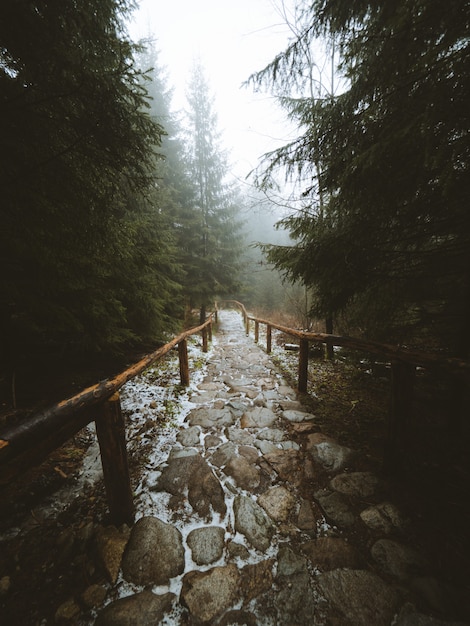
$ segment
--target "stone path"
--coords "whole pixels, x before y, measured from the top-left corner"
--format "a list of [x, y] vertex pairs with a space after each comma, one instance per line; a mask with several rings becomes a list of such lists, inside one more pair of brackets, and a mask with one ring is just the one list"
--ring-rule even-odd
[[407, 541], [407, 521], [387, 497], [386, 485], [373, 473], [357, 470], [355, 453], [317, 430], [314, 417], [297, 401], [295, 391], [285, 383], [264, 351], [246, 337], [239, 314], [228, 311], [220, 313], [220, 328], [211, 354], [206, 377], [191, 400], [195, 403], [164, 463], [149, 474], [146, 486], [155, 505], [153, 513], [140, 518], [130, 533], [104, 529], [101, 546], [114, 546], [107, 568], [115, 580], [125, 581], [126, 596], [115, 599], [97, 613], [96, 626], [175, 624], [264, 625], [413, 626], [458, 624], [450, 621], [445, 588], [430, 573], [430, 565]]

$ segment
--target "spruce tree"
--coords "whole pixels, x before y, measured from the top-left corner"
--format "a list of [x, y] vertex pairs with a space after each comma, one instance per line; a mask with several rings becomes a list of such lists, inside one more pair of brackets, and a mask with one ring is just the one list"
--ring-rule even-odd
[[[150, 318], [159, 319], [161, 284], [150, 275], [163, 261], [157, 253], [161, 239], [160, 227], [149, 213], [148, 192], [155, 185], [154, 164], [164, 128], [145, 111], [146, 92], [134, 60], [135, 47], [127, 36], [123, 22], [132, 4], [126, 0], [90, 0], [86, 3], [6, 0], [0, 10], [0, 132], [2, 147], [0, 170], [2, 227], [0, 231], [1, 278], [0, 284], [1, 333], [11, 352], [19, 353], [31, 347], [94, 351], [116, 350], [150, 335]], [[137, 311], [147, 310], [145, 324]], [[140, 276], [146, 276], [139, 289]]]
[[421, 342], [448, 347], [453, 353], [469, 353], [468, 319], [470, 312], [470, 221], [465, 207], [469, 189], [467, 104], [469, 96], [469, 40], [470, 12], [468, 3], [461, 0], [450, 5], [441, 1], [382, 2], [342, 3], [320, 0], [302, 4], [305, 18], [303, 31], [268, 67], [253, 78], [259, 83], [281, 84], [286, 93], [296, 89], [295, 79], [306, 67], [305, 47], [312, 47], [316, 35], [335, 39], [341, 58], [340, 69], [349, 82], [348, 89], [333, 99], [313, 100], [306, 97], [298, 101], [294, 111], [303, 131], [298, 139], [271, 156], [270, 166], [283, 165], [306, 176], [318, 162], [320, 166], [320, 184], [330, 197], [327, 215], [310, 210], [287, 221], [298, 241], [293, 250], [272, 250], [272, 260], [316, 288], [316, 314], [342, 311], [376, 337]]
[[220, 146], [220, 137], [217, 126], [217, 117], [214, 111], [212, 99], [202, 66], [195, 62], [187, 94], [188, 109], [187, 116], [187, 165], [194, 192], [192, 215], [185, 223], [181, 224], [180, 243], [186, 274], [185, 287], [192, 307], [199, 307], [203, 320], [206, 308], [214, 298], [235, 291], [238, 279], [238, 259], [240, 251], [240, 223], [237, 217], [240, 201], [237, 197], [237, 190], [227, 182], [228, 168], [226, 156]]

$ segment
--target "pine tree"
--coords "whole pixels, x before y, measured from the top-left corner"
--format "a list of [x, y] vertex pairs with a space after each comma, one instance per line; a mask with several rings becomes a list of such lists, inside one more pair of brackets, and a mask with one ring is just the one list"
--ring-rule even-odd
[[192, 209], [192, 217], [181, 225], [180, 246], [187, 275], [185, 285], [192, 306], [200, 307], [201, 319], [205, 316], [205, 309], [214, 297], [229, 293], [234, 290], [237, 284], [237, 262], [240, 251], [240, 224], [236, 218], [238, 203], [236, 190], [227, 183], [228, 168], [226, 157], [220, 146], [220, 138], [217, 128], [217, 118], [213, 108], [213, 102], [201, 64], [195, 62], [187, 96], [188, 103], [187, 164], [190, 178], [195, 192]]
[[468, 319], [470, 311], [470, 224], [465, 204], [469, 189], [468, 130], [466, 109], [469, 93], [469, 73], [468, 34], [470, 15], [468, 3], [460, 0], [450, 6], [441, 1], [384, 2], [338, 3], [326, 0], [303, 4], [306, 18], [303, 32], [255, 80], [281, 83], [285, 91], [296, 88], [294, 77], [306, 67], [305, 48], [312, 46], [316, 35], [334, 38], [341, 55], [341, 70], [350, 83], [346, 91], [332, 99], [299, 101], [295, 111], [304, 131], [295, 142], [274, 154], [270, 164], [282, 164], [305, 175], [319, 162], [321, 187], [331, 195], [327, 216], [313, 211], [290, 218], [289, 224], [298, 241], [294, 251], [273, 250], [272, 259], [316, 288], [316, 314], [341, 310], [377, 337], [442, 343], [454, 352], [469, 353]]
[[[133, 58], [134, 46], [127, 37], [122, 21], [132, 5], [125, 0], [90, 0], [86, 3], [27, 0], [20, 2], [9, 0], [2, 3], [0, 25], [0, 134], [2, 141], [0, 176], [2, 203], [0, 302], [3, 335], [18, 353], [28, 344], [97, 350], [118, 349], [127, 343], [149, 335], [148, 321], [162, 308], [157, 296], [160, 286], [155, 283], [147, 300], [145, 295], [151, 282], [150, 268], [158, 266], [159, 227], [150, 216], [146, 195], [154, 186], [154, 163], [164, 129], [145, 112], [146, 93]], [[137, 308], [149, 310], [144, 326], [137, 318]], [[139, 291], [135, 275], [146, 277]], [[147, 254], [154, 245], [154, 256], [149, 261]]]

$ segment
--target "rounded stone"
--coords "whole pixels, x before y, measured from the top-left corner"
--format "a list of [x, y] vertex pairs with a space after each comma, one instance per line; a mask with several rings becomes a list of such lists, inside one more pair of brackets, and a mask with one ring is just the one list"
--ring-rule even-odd
[[193, 560], [199, 565], [204, 565], [212, 563], [220, 559], [223, 553], [225, 532], [223, 528], [219, 527], [204, 527], [195, 529], [189, 533], [187, 540], [188, 545], [191, 550]]

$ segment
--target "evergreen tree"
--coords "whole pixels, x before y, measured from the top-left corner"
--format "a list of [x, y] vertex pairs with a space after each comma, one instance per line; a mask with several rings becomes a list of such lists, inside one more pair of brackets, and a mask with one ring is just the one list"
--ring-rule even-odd
[[185, 288], [190, 300], [190, 305], [200, 307], [201, 319], [205, 316], [205, 308], [215, 297], [230, 293], [236, 288], [238, 278], [237, 273], [241, 239], [239, 234], [240, 224], [237, 219], [239, 204], [236, 189], [227, 183], [228, 168], [225, 154], [221, 148], [217, 125], [217, 117], [213, 110], [213, 101], [210, 95], [209, 87], [200, 64], [195, 63], [187, 95], [188, 104], [187, 163], [190, 179], [195, 192], [191, 218], [181, 225], [179, 242], [186, 272]]
[[148, 193], [154, 186], [155, 159], [164, 129], [145, 112], [146, 92], [133, 59], [134, 47], [127, 36], [122, 22], [132, 3], [125, 0], [89, 0], [83, 3], [67, 0], [58, 4], [49, 0], [8, 0], [2, 3], [0, 25], [0, 133], [2, 144], [0, 171], [2, 202], [0, 304], [3, 342], [17, 353], [28, 343], [94, 350], [113, 349], [156, 333], [162, 307], [162, 281], [157, 279], [155, 271], [166, 277], [163, 259], [158, 252], [163, 239], [159, 222], [149, 208]]
[[439, 1], [364, 2], [339, 4], [329, 0], [318, 0], [312, 4], [303, 2], [305, 29], [272, 64], [253, 78], [258, 82], [281, 83], [285, 92], [296, 88], [295, 77], [305, 70], [305, 48], [312, 46], [316, 35], [334, 38], [341, 55], [341, 70], [349, 82], [348, 90], [332, 99], [301, 98], [292, 110], [304, 130], [299, 139], [272, 155], [271, 166], [283, 165], [306, 176], [319, 163], [321, 185], [330, 195], [327, 214], [310, 209], [287, 221], [298, 241], [292, 250], [271, 250], [272, 261], [316, 288], [316, 314], [344, 311], [377, 337], [437, 342], [450, 347], [454, 353], [469, 354], [468, 320], [470, 312], [470, 223], [466, 203], [469, 190], [468, 127], [470, 5], [462, 0], [449, 4]]

